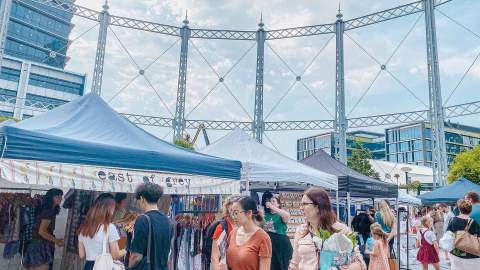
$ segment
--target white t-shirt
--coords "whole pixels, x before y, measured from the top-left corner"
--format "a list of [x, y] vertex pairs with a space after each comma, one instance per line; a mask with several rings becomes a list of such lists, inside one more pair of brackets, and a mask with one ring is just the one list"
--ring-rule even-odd
[[[428, 244], [433, 244], [433, 241], [437, 240], [436, 237], [435, 233], [431, 230], [427, 230], [425, 233], [425, 229], [421, 229], [421, 232], [424, 232], [424, 237]], [[420, 229], [417, 233], [417, 237], [418, 241], [421, 241], [421, 238]]]
[[[98, 256], [102, 254], [102, 248], [103, 240], [105, 233], [103, 225], [92, 238], [87, 237], [80, 234], [78, 237], [78, 241], [83, 243], [85, 248], [86, 256], [86, 261], [94, 261]], [[120, 238], [117, 229], [114, 224], [110, 224], [108, 228], [108, 244], [119, 240]], [[107, 251], [109, 251], [109, 245], [107, 245]]]

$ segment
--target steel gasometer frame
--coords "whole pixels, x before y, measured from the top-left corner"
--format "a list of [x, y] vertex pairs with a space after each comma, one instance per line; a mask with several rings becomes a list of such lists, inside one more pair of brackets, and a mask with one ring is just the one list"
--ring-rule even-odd
[[[183, 22], [183, 27], [174, 26], [130, 18], [112, 15], [108, 11], [108, 6], [106, 2], [101, 12], [73, 4], [66, 0], [33, 0], [42, 3], [52, 5], [86, 19], [98, 22], [100, 26], [99, 30], [91, 90], [101, 95], [103, 70], [108, 26], [116, 26], [177, 37], [181, 39], [176, 107], [174, 117], [170, 118], [132, 114], [122, 114], [134, 124], [173, 128], [174, 138], [181, 138], [185, 129], [196, 128], [201, 125], [208, 129], [229, 130], [236, 128], [251, 131], [255, 139], [262, 143], [264, 131], [333, 129], [335, 135], [336, 157], [342, 162], [346, 163], [346, 133], [348, 128], [353, 128], [397, 124], [424, 121], [432, 123], [434, 147], [433, 155], [434, 161], [434, 184], [443, 185], [448, 169], [447, 165], [444, 123], [444, 119], [480, 113], [480, 101], [445, 107], [442, 104], [435, 19], [435, 7], [453, 0], [422, 0], [348, 20], [344, 20], [339, 10], [335, 23], [271, 30], [265, 30], [263, 22], [259, 23], [257, 31], [194, 29], [189, 27], [187, 17]], [[422, 12], [425, 12], [425, 26], [426, 34], [429, 96], [429, 109], [416, 111], [351, 118], [347, 118], [345, 106], [344, 57], [343, 38], [345, 32], [351, 30]], [[334, 119], [299, 121], [265, 121], [263, 111], [264, 54], [266, 41], [299, 37], [322, 35], [334, 33], [336, 42], [335, 114]], [[257, 46], [256, 65], [255, 100], [253, 121], [247, 122], [185, 119], [185, 99], [187, 88], [188, 47], [190, 39], [241, 40], [255, 41]], [[3, 0], [0, 10], [1, 27], [0, 31], [0, 66], [2, 60], [7, 28], [9, 8], [12, 2], [20, 2], [24, 0]], [[38, 102], [32, 105], [38, 108], [48, 108], [52, 106]], [[9, 102], [8, 98], [0, 98], [0, 101]], [[297, 81], [301, 79], [297, 75]], [[219, 78], [221, 83], [223, 78]]]

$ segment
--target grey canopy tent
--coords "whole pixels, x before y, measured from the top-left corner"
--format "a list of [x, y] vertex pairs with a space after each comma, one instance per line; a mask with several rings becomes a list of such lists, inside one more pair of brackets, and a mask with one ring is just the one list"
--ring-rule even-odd
[[324, 172], [338, 176], [338, 189], [340, 197], [346, 197], [348, 191], [351, 197], [368, 198], [397, 198], [398, 192], [398, 187], [394, 184], [381, 181], [364, 175], [348, 167], [342, 163], [334, 159], [328, 154], [322, 150], [320, 150], [300, 162], [303, 164], [307, 165]]
[[420, 195], [419, 198], [423, 201], [421, 202], [425, 204], [444, 203], [455, 203], [459, 199], [464, 197], [466, 193], [471, 191], [475, 192], [480, 193], [480, 185], [478, 185], [465, 178], [462, 177], [453, 183], [443, 187], [436, 189], [433, 191]]

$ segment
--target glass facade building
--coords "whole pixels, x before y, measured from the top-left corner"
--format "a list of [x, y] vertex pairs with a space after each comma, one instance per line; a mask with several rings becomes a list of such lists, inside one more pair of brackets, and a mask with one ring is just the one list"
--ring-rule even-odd
[[[388, 161], [432, 167], [432, 134], [430, 123], [421, 122], [412, 124], [390, 128], [386, 130], [386, 156]], [[464, 151], [471, 149], [480, 143], [480, 128], [446, 122], [445, 125], [445, 133], [447, 154], [448, 166], [452, 163], [456, 155]]]
[[66, 55], [69, 43], [69, 35], [73, 26], [71, 23], [72, 14], [53, 7], [48, 4], [43, 4], [29, 0], [21, 0], [17, 1], [13, 1], [9, 20], [5, 50], [5, 54], [15, 57], [63, 69], [68, 59]]
[[[58, 4], [56, 0], [46, 1], [41, 3], [30, 0], [13, 0], [8, 25], [4, 56], [0, 73], [0, 115], [11, 116], [20, 119], [28, 118], [49, 109], [55, 108], [84, 94], [86, 78], [85, 74], [79, 74], [63, 70], [68, 60], [67, 51], [70, 43], [69, 36], [73, 26], [71, 22], [73, 15], [53, 6]], [[74, 0], [64, 0], [65, 5], [72, 5]]]
[[[357, 144], [360, 144], [367, 149], [371, 151], [374, 159], [385, 160], [385, 141], [384, 134], [364, 131], [355, 131], [347, 133], [347, 156], [351, 156], [353, 150]], [[321, 149], [328, 153], [333, 157], [335, 152], [335, 140], [334, 133], [330, 132], [313, 136], [312, 137], [302, 138], [297, 140], [297, 160], [302, 160]]]

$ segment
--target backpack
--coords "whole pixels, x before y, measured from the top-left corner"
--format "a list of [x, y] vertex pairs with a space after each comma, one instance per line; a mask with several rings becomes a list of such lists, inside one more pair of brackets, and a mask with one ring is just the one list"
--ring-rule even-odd
[[109, 232], [108, 233], [108, 227], [107, 230], [104, 235], [102, 243], [102, 254], [99, 255], [95, 260], [94, 267], [93, 265], [93, 270], [125, 270], [124, 266], [121, 262], [113, 260], [113, 258], [111, 254], [107, 252], [107, 248], [108, 242], [107, 240]]
[[213, 236], [216, 229], [219, 224], [222, 226], [222, 230], [226, 232], [227, 232], [228, 228], [228, 224], [227, 224], [226, 220], [222, 219], [222, 220], [215, 222], [208, 227], [204, 240], [202, 249], [203, 257], [205, 263], [207, 267], [206, 269], [210, 269], [211, 257], [212, 254]]

